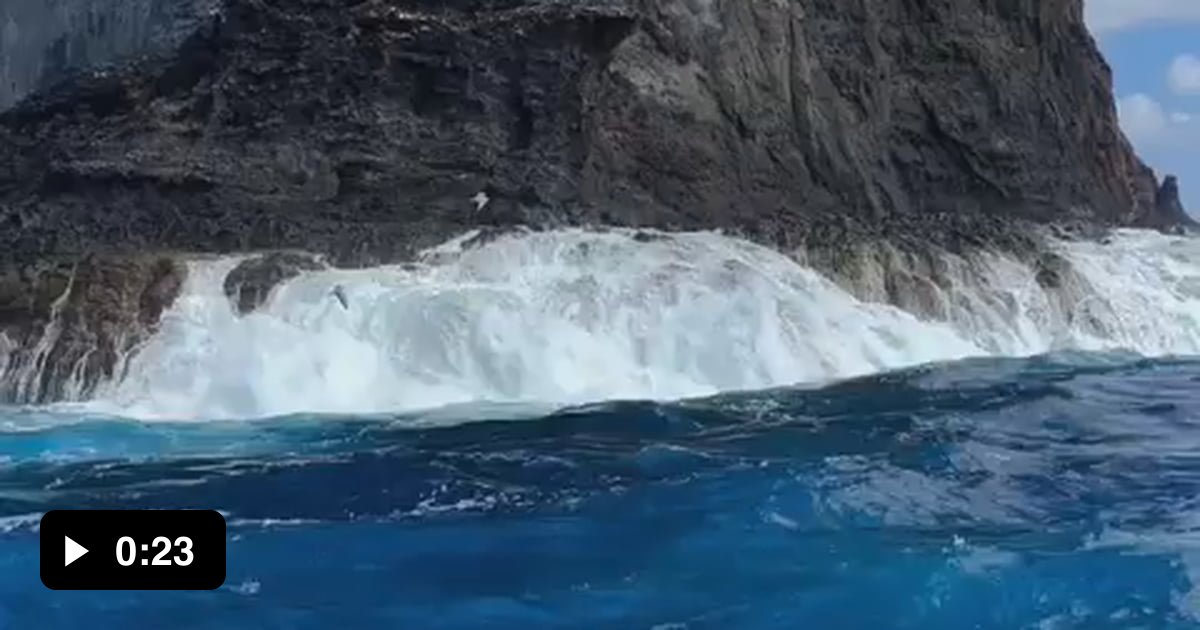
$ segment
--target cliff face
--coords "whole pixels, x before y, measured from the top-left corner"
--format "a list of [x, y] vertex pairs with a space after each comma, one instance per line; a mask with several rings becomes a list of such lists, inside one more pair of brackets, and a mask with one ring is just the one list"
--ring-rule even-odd
[[195, 18], [217, 8], [222, 0], [174, 0], [168, 3], [157, 0], [5, 0], [0, 6], [0, 110], [8, 108], [28, 94], [50, 86], [69, 77], [72, 71], [115, 62], [132, 55], [152, 53], [170, 54], [195, 28]]
[[[871, 227], [977, 216], [1048, 221], [1074, 216], [1116, 223], [1134, 222], [1154, 208], [1154, 182], [1116, 127], [1109, 74], [1082, 22], [1081, 2], [1022, 0], [805, 0], [750, 2], [706, 0], [594, 0], [568, 3], [533, 0], [228, 0], [215, 11], [191, 0], [159, 1], [175, 8], [172, 33], [191, 25], [191, 36], [171, 51], [73, 78], [37, 94], [3, 116], [5, 171], [0, 171], [0, 199], [9, 226], [0, 247], [19, 259], [100, 248], [150, 247], [197, 250], [297, 247], [331, 250], [344, 259], [405, 256], [414, 241], [428, 242], [475, 223], [596, 221], [673, 227], [734, 226], [770, 240], [794, 238], [814, 223], [855, 222]], [[491, 200], [479, 213], [472, 198], [483, 190]]]
[[[783, 247], [878, 238], [914, 243], [932, 240], [954, 248], [1005, 240], [1024, 223], [1156, 224], [1155, 177], [1135, 156], [1117, 126], [1109, 73], [1082, 21], [1082, 0], [291, 0], [163, 0], [147, 5], [72, 0], [89, 8], [91, 25], [114, 12], [171, 17], [145, 19], [170, 35], [132, 36], [61, 66], [85, 68], [0, 114], [0, 267], [14, 269], [8, 291], [36, 293], [44, 267], [93, 253], [119, 257], [129, 252], [297, 248], [329, 254], [335, 263], [358, 264], [397, 259], [475, 225], [604, 223], [672, 228], [726, 227]], [[21, 301], [0, 291], [0, 329], [25, 340], [49, 317], [45, 309], [3, 307]], [[21, 61], [25, 85], [61, 75]], [[11, 58], [31, 60], [49, 49], [39, 42]]]

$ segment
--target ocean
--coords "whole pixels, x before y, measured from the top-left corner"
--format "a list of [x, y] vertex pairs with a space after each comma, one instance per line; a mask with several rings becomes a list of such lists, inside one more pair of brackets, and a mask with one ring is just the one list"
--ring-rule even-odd
[[[1037, 283], [1035, 271], [1002, 256], [947, 260], [935, 317], [860, 299], [793, 259], [718, 233], [640, 236], [625, 231], [514, 234], [472, 246], [465, 238], [426, 253], [417, 265], [306, 274], [279, 288], [260, 312], [237, 318], [220, 289], [236, 259], [199, 260], [157, 335], [125, 360], [117, 380], [58, 404], [0, 406], [0, 628], [947, 628], [1200, 628], [1200, 358], [1200, 248], [1190, 239], [1123, 231], [1106, 243], [1059, 243], [1076, 274], [1053, 290]], [[51, 592], [38, 578], [38, 522], [44, 511], [62, 508], [197, 508], [222, 510], [229, 525], [227, 581], [220, 590], [199, 592]], [[329, 297], [335, 286], [346, 296], [347, 308]]]

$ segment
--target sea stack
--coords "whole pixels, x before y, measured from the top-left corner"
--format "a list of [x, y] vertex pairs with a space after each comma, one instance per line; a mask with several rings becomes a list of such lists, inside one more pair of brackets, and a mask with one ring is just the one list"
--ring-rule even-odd
[[1156, 196], [1155, 206], [1156, 210], [1154, 214], [1155, 222], [1149, 226], [1161, 229], [1183, 229], [1188, 226], [1193, 226], [1197, 223], [1184, 208], [1180, 199], [1178, 179], [1173, 175], [1168, 175], [1164, 180]]

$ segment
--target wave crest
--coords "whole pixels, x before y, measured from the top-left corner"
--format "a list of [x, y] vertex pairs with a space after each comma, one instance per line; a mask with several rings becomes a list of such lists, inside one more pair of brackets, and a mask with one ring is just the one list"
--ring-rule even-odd
[[1191, 262], [1200, 250], [1194, 240], [1133, 231], [1120, 232], [1108, 243], [1052, 242], [1050, 257], [1035, 265], [986, 251], [970, 257], [939, 255], [935, 271], [893, 261], [858, 275], [860, 282], [835, 281], [773, 250], [715, 233], [650, 234], [626, 230], [509, 233], [486, 242], [468, 235], [425, 253], [417, 264], [357, 270], [311, 270], [279, 285], [256, 312], [239, 316], [223, 290], [224, 280], [240, 261], [234, 258], [192, 262], [182, 295], [163, 317], [159, 331], [132, 356], [122, 379], [99, 386], [89, 410], [147, 419], [249, 418], [304, 413], [387, 413], [480, 402], [573, 404], [610, 399], [675, 399], [849, 377], [920, 364], [976, 356], [1026, 356], [1057, 350], [1127, 350], [1153, 355], [1200, 353], [1200, 267]]

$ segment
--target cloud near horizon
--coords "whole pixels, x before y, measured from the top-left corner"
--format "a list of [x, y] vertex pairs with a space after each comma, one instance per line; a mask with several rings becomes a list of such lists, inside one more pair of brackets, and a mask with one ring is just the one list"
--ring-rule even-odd
[[1179, 175], [1184, 205], [1200, 216], [1200, 0], [1084, 0], [1087, 23], [1115, 71], [1117, 105], [1121, 126], [1139, 154], [1161, 177], [1168, 174]]
[[1118, 111], [1122, 127], [1131, 140], [1139, 147], [1166, 147], [1191, 148], [1200, 143], [1200, 116], [1190, 112], [1178, 111], [1168, 111], [1160, 101], [1145, 93], [1137, 93], [1118, 99]]
[[1200, 23], [1200, 0], [1085, 0], [1085, 14], [1092, 31], [1099, 35], [1151, 24], [1162, 24], [1187, 22]]

